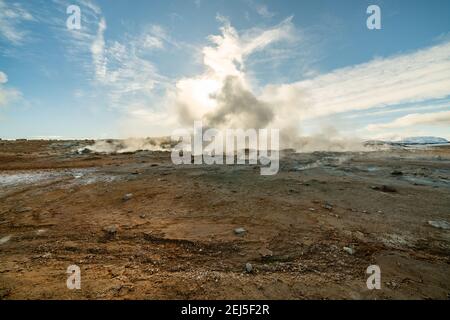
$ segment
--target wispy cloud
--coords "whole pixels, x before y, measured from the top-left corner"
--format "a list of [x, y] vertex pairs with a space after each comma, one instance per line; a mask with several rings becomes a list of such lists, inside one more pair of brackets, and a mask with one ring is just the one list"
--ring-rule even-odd
[[374, 111], [352, 112], [343, 117], [349, 119], [360, 118], [364, 118], [389, 115], [395, 113], [405, 113], [409, 112], [429, 110], [434, 111], [441, 109], [450, 109], [450, 100], [444, 100], [446, 101], [438, 100], [433, 100], [425, 103], [419, 103], [409, 104], [405, 106], [390, 106], [382, 108], [378, 108]]
[[444, 98], [450, 95], [450, 41], [430, 48], [419, 50], [415, 52], [382, 59], [376, 59], [364, 64], [357, 65], [337, 70], [314, 78], [310, 80], [285, 85], [269, 86], [265, 89], [265, 98], [278, 105], [284, 105], [300, 109], [303, 119], [357, 110], [362, 110], [406, 103], [428, 101], [426, 100]]
[[[56, 39], [60, 44], [63, 49], [63, 53], [66, 59], [80, 67], [80, 73], [88, 72], [92, 69], [91, 57], [92, 43], [96, 40], [98, 29], [98, 25], [102, 18], [102, 13], [101, 9], [94, 1], [88, 0], [52, 0], [53, 6], [44, 6], [38, 13], [38, 18], [47, 35], [50, 35], [52, 39]], [[69, 5], [77, 5], [80, 7], [81, 29], [69, 29], [66, 24], [66, 20], [69, 16], [66, 11]], [[34, 9], [36, 12], [36, 5]]]
[[24, 9], [22, 5], [18, 3], [7, 3], [3, 0], [0, 0], [0, 36], [4, 39], [10, 43], [14, 45], [21, 45], [26, 39], [29, 33], [21, 26], [25, 22], [34, 21], [35, 19], [31, 13], [25, 9]]
[[443, 126], [450, 126], [450, 111], [441, 111], [443, 112], [425, 113], [419, 113], [409, 114], [405, 116], [398, 118], [391, 122], [378, 124], [371, 124], [366, 127], [370, 131], [375, 131], [387, 129], [395, 129], [408, 127], [420, 125]]
[[95, 72], [96, 79], [102, 82], [107, 82], [106, 73], [106, 67], [105, 46], [104, 33], [106, 29], [106, 22], [103, 17], [98, 24], [98, 29], [96, 38], [93, 41], [91, 47], [92, 58]]
[[123, 41], [106, 41], [104, 35], [107, 28], [105, 19], [101, 18], [98, 24], [97, 34], [91, 46], [92, 61], [95, 73], [94, 85], [98, 85], [105, 90], [111, 106], [127, 109], [131, 106], [149, 103], [148, 99], [152, 97], [155, 86], [167, 82], [166, 78], [160, 75], [152, 62], [142, 57], [141, 54], [150, 50], [165, 48], [163, 44], [168, 37], [163, 29], [158, 26], [154, 26], [150, 27], [149, 31], [137, 36], [132, 37]]
[[248, 3], [251, 8], [261, 17], [267, 19], [269, 19], [275, 16], [275, 13], [270, 10], [267, 5], [254, 0], [247, 0]]

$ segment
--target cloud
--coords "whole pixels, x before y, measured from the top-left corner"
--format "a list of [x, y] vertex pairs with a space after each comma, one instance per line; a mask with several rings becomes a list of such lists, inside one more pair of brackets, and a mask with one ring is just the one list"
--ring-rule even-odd
[[14, 88], [12, 88], [6, 87], [6, 83], [8, 82], [8, 78], [6, 74], [4, 72], [0, 71], [0, 107], [8, 106], [22, 97], [22, 93], [18, 90]]
[[309, 80], [290, 84], [266, 86], [264, 94], [264, 98], [268, 101], [277, 105], [289, 106], [301, 109], [303, 119], [318, 117], [344, 112], [369, 109], [404, 103], [419, 102], [435, 99], [444, 98], [450, 95], [450, 41], [433, 47], [420, 50], [415, 52], [382, 59], [376, 59], [366, 63], [336, 70]]
[[4, 72], [0, 71], [0, 84], [4, 84], [8, 81], [8, 77], [7, 76]]
[[261, 17], [267, 19], [269, 19], [275, 16], [275, 13], [269, 10], [268, 6], [264, 4], [262, 4], [252, 0], [247, 0], [248, 5]]
[[415, 126], [420, 125], [443, 126], [450, 126], [450, 111], [441, 111], [443, 112], [426, 113], [418, 114], [420, 113], [409, 114], [405, 116], [398, 118], [393, 121], [388, 123], [376, 124], [371, 124], [366, 127], [370, 131], [376, 131], [386, 129], [394, 129]]
[[294, 27], [292, 23], [292, 17], [287, 18], [278, 25], [272, 28], [266, 30], [254, 29], [239, 34], [236, 29], [232, 27], [227, 19], [221, 16], [216, 17], [222, 24], [221, 30], [222, 34], [209, 36], [209, 40], [213, 45], [204, 47], [202, 51], [204, 57], [203, 59], [204, 65], [208, 67], [213, 73], [222, 79], [228, 76], [241, 76], [244, 69], [244, 60], [253, 54], [266, 48], [270, 45], [276, 42], [292, 39], [294, 38]]
[[165, 85], [167, 81], [166, 77], [161, 76], [152, 62], [142, 57], [143, 53], [156, 49], [162, 49], [164, 46], [162, 42], [169, 38], [162, 27], [155, 25], [152, 26], [145, 32], [137, 36], [130, 37], [122, 41], [106, 41], [104, 35], [107, 29], [106, 21], [102, 17], [98, 23], [97, 33], [91, 44], [92, 63], [94, 71], [94, 84], [99, 86], [109, 98], [109, 105], [113, 107], [118, 107], [124, 110], [130, 109], [134, 105], [142, 105], [149, 104], [153, 95], [153, 91], [157, 85]]
[[87, 8], [91, 11], [95, 13], [96, 15], [100, 15], [102, 12], [101, 13], [101, 8], [93, 2], [88, 0], [78, 0], [79, 3], [83, 6]]
[[106, 65], [105, 50], [105, 46], [104, 33], [106, 29], [106, 22], [103, 17], [98, 24], [98, 29], [96, 37], [92, 43], [91, 48], [92, 58], [95, 70], [96, 79], [102, 82], [107, 82], [106, 75]]
[[146, 35], [143, 40], [143, 42], [142, 46], [147, 49], [163, 49], [164, 47], [163, 41], [159, 38], [151, 35]]
[[255, 10], [256, 8], [256, 11], [261, 17], [266, 18], [271, 18], [275, 15], [274, 13], [269, 11], [268, 7], [265, 5], [256, 5]]
[[400, 106], [390, 106], [382, 108], [376, 109], [373, 111], [356, 112], [358, 113], [353, 112], [343, 117], [349, 119], [360, 118], [364, 118], [376, 116], [381, 116], [388, 115], [394, 113], [404, 113], [412, 111], [419, 111], [430, 110], [435, 111], [439, 109], [450, 109], [450, 100], [446, 99], [444, 101], [438, 100], [433, 100], [429, 102], [427, 100], [426, 104], [422, 103], [415, 103], [411, 105], [404, 106], [398, 107]]
[[35, 19], [31, 13], [23, 8], [21, 4], [17, 3], [7, 3], [3, 0], [0, 0], [0, 36], [9, 42], [14, 45], [18, 45], [22, 44], [25, 40], [28, 34], [26, 31], [21, 28], [21, 24], [25, 22], [34, 21]]

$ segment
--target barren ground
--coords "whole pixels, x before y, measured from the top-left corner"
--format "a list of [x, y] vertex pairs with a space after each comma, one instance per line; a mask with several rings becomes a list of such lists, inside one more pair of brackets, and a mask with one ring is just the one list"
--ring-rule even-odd
[[[416, 151], [408, 150], [362, 153], [318, 153], [306, 154], [284, 153], [279, 174], [269, 177], [260, 175], [259, 167], [252, 165], [213, 166], [195, 165], [173, 166], [168, 152], [139, 152], [131, 154], [74, 154], [73, 150], [88, 141], [0, 141], [0, 299], [412, 299], [448, 299], [450, 292], [450, 230], [433, 227], [428, 221], [450, 221], [450, 148], [443, 147]], [[366, 268], [374, 263], [381, 267], [382, 290], [368, 290]], [[74, 263], [81, 268], [81, 290], [68, 290], [66, 268]], [[246, 234], [236, 235], [233, 229], [245, 227]], [[252, 263], [252, 273], [245, 272], [246, 263]], [[133, 194], [128, 200], [122, 198], [127, 194]], [[344, 247], [353, 248], [352, 255]]]

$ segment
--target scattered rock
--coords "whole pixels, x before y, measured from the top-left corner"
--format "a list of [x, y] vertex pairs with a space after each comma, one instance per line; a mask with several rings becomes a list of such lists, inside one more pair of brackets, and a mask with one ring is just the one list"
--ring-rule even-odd
[[91, 150], [87, 148], [80, 148], [82, 149], [78, 149], [76, 153], [81, 154], [88, 154], [92, 153], [92, 150]]
[[133, 195], [132, 193], [128, 193], [130, 194], [125, 194], [122, 199], [123, 201], [127, 201], [132, 199]]
[[393, 280], [390, 281], [385, 283], [387, 284], [386, 285], [391, 289], [396, 289], [400, 287], [400, 285], [396, 282]]
[[245, 269], [247, 273], [251, 273], [253, 271], [253, 267], [251, 263], [246, 263], [245, 268]]
[[147, 216], [145, 214], [141, 214], [140, 217], [141, 218], [143, 219]]
[[265, 247], [261, 248], [258, 252], [260, 254], [261, 258], [266, 259], [271, 258], [273, 256], [273, 252], [267, 248]]
[[361, 231], [356, 231], [354, 234], [354, 235], [357, 239], [361, 241], [365, 239], [365, 237], [364, 233], [360, 232]]
[[0, 239], [0, 245], [3, 244], [7, 243], [11, 238], [11, 236], [9, 235], [1, 238]]
[[441, 220], [438, 220], [434, 221], [428, 221], [428, 224], [436, 228], [447, 230], [449, 230], [450, 228], [450, 224], [448, 222]]
[[11, 293], [11, 289], [9, 288], [4, 288], [0, 289], [0, 300], [5, 298], [8, 297]]
[[18, 208], [15, 210], [17, 214], [18, 213], [23, 213], [28, 212], [34, 210], [30, 207], [21, 207], [19, 208]]
[[35, 231], [36, 235], [40, 235], [45, 233], [46, 232], [48, 231], [45, 229], [39, 229]]
[[316, 210], [313, 208], [309, 208], [309, 211], [314, 212]]
[[234, 233], [237, 235], [242, 235], [246, 233], [247, 231], [243, 228], [242, 227], [234, 229]]
[[117, 226], [113, 225], [109, 225], [111, 226], [107, 226], [103, 228], [103, 230], [106, 234], [106, 235], [110, 237], [114, 237], [117, 233]]
[[332, 204], [331, 204], [327, 202], [323, 205], [322, 206], [323, 208], [328, 210], [331, 211], [333, 210], [333, 208]]
[[383, 192], [388, 192], [393, 193], [397, 192], [397, 189], [391, 186], [383, 185], [381, 187], [379, 186], [371, 186], [372, 189], [375, 190]]
[[355, 251], [353, 248], [349, 247], [343, 247], [343, 250], [349, 254], [352, 255], [356, 252]]

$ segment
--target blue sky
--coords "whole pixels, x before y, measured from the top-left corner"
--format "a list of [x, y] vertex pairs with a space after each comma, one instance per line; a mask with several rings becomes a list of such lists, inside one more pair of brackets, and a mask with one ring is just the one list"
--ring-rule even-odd
[[[256, 101], [273, 109], [273, 119], [266, 125], [284, 128], [294, 126], [300, 135], [313, 135], [331, 131], [343, 136], [392, 139], [414, 135], [438, 135], [450, 139], [450, 2], [445, 0], [417, 1], [366, 1], [358, 0], [336, 1], [183, 0], [177, 1], [74, 0], [28, 1], [0, 0], [0, 138], [7, 138], [80, 138], [91, 137], [95, 138], [164, 135], [196, 118], [207, 118], [219, 110], [230, 110], [229, 106], [217, 97], [228, 77], [235, 77], [241, 91], [250, 93]], [[66, 26], [66, 9], [72, 3], [81, 8], [81, 30], [68, 30]], [[381, 8], [382, 30], [368, 30], [366, 8], [373, 3]], [[237, 125], [247, 121], [247, 113], [228, 114], [223, 125]]]

